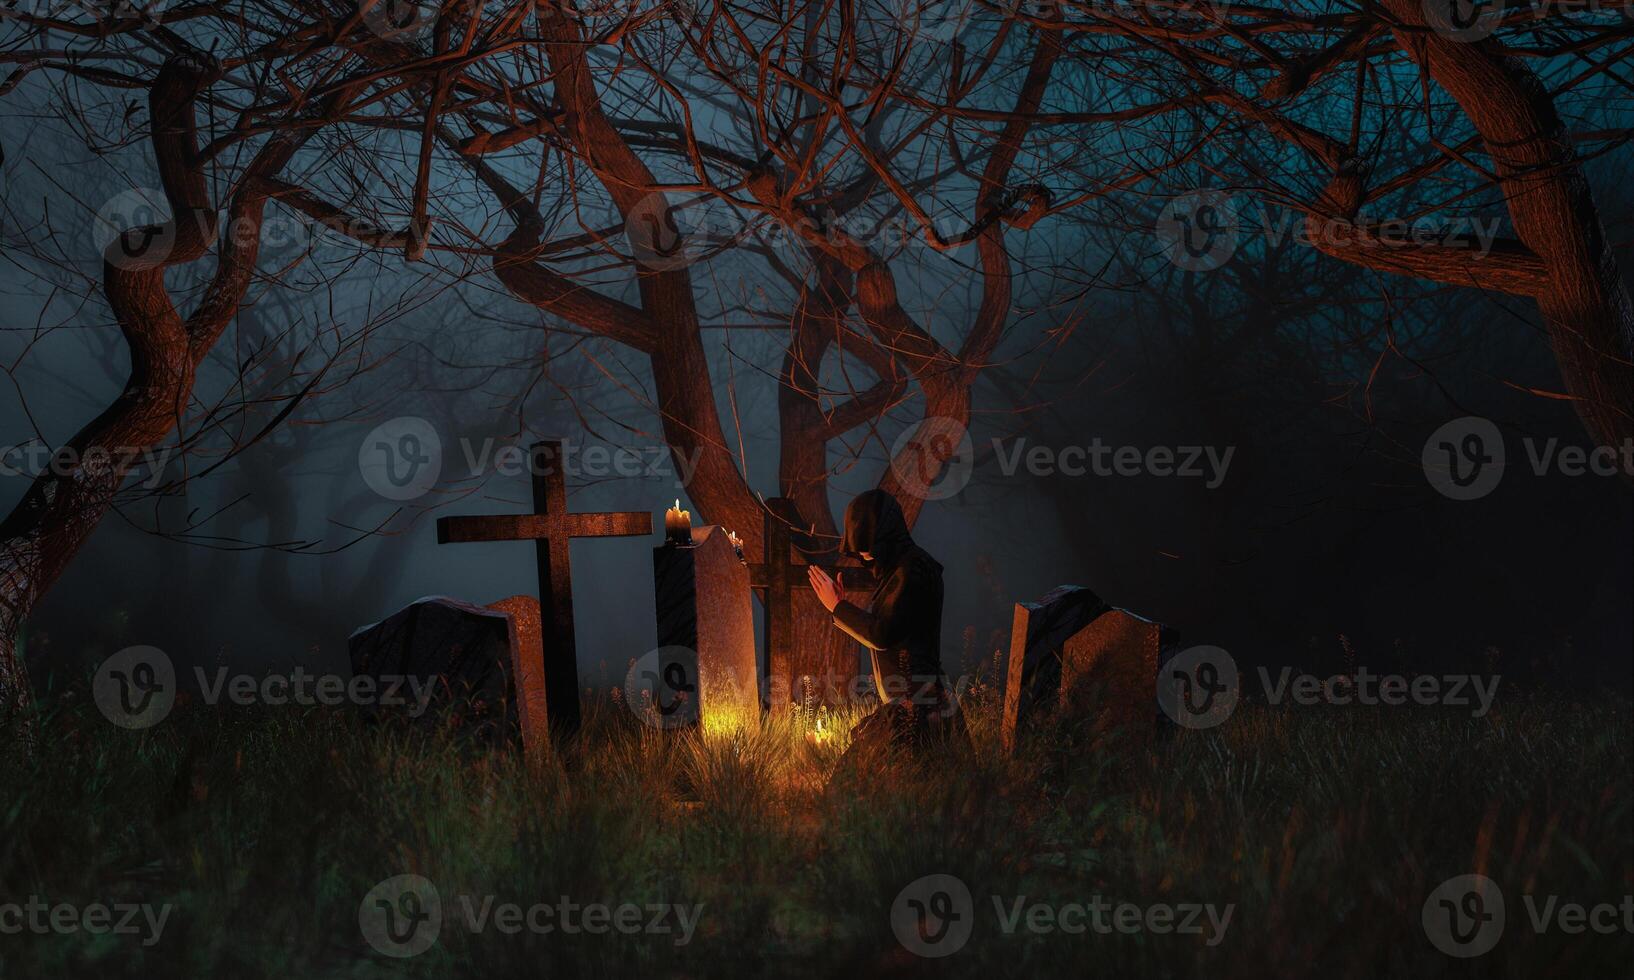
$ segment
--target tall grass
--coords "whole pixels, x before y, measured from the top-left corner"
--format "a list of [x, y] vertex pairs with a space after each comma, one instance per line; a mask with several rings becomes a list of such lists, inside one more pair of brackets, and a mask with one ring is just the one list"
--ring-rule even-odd
[[[148, 948], [125, 936], [0, 934], [0, 976], [208, 976], [281, 977], [887, 975], [1022, 976], [1039, 975], [1419, 977], [1605, 975], [1633, 953], [1631, 936], [1533, 935], [1518, 897], [1524, 892], [1593, 904], [1634, 892], [1634, 784], [1627, 703], [1509, 702], [1482, 719], [1420, 709], [1243, 709], [1216, 731], [1107, 738], [1068, 718], [1043, 722], [1010, 757], [998, 751], [992, 694], [970, 704], [974, 747], [934, 747], [916, 756], [842, 761], [849, 718], [831, 719], [832, 738], [814, 739], [801, 716], [723, 735], [654, 731], [612, 703], [591, 705], [579, 750], [558, 761], [363, 726], [345, 712], [190, 707], [145, 733], [114, 729], [85, 703], [57, 703], [42, 720], [46, 748], [32, 762], [5, 762], [0, 800], [0, 902], [143, 902], [175, 906], [161, 941]], [[698, 934], [683, 946], [674, 935], [506, 934], [445, 925], [436, 947], [410, 960], [390, 960], [369, 949], [358, 930], [358, 902], [379, 881], [404, 872], [425, 875], [450, 907], [461, 901], [702, 904]], [[1231, 927], [1216, 947], [1190, 935], [1004, 934], [993, 907], [1029, 902], [1233, 903]], [[1428, 944], [1419, 922], [1424, 896], [1446, 877], [1478, 871], [1496, 879], [1509, 897], [1509, 924], [1498, 950], [1477, 961], [1449, 960]], [[933, 962], [907, 954], [891, 932], [890, 907], [903, 886], [925, 874], [955, 874], [975, 897], [975, 934], [957, 955]]]

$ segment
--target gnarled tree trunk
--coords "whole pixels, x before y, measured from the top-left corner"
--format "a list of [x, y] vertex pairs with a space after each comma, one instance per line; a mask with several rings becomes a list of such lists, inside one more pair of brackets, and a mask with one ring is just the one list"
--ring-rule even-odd
[[1460, 106], [1480, 136], [1492, 160], [1517, 236], [1542, 262], [1545, 276], [1533, 295], [1544, 317], [1566, 390], [1590, 435], [1603, 446], [1621, 446], [1634, 438], [1634, 310], [1588, 184], [1564, 126], [1541, 79], [1523, 63], [1508, 56], [1496, 38], [1461, 43], [1428, 30], [1420, 0], [1385, 0], [1386, 8], [1403, 23], [1419, 30], [1397, 30], [1397, 42]]
[[[37, 738], [27, 708], [31, 700], [26, 667], [16, 643], [25, 619], [90, 537], [124, 483], [132, 459], [168, 438], [186, 414], [198, 366], [236, 313], [251, 280], [259, 252], [266, 193], [263, 180], [281, 170], [312, 132], [304, 127], [292, 137], [270, 140], [254, 158], [226, 214], [232, 233], [221, 237], [217, 269], [195, 314], [183, 320], [164, 285], [165, 269], [202, 258], [216, 242], [217, 214], [211, 204], [199, 155], [195, 110], [200, 93], [215, 77], [216, 67], [199, 56], [183, 54], [167, 60], [150, 89], [151, 140], [172, 219], [166, 225], [129, 229], [109, 246], [104, 263], [104, 292], [130, 350], [130, 375], [120, 396], [67, 443], [71, 465], [47, 467], [0, 526], [0, 725], [30, 749]], [[324, 103], [330, 114], [349, 99], [354, 88], [344, 85]]]

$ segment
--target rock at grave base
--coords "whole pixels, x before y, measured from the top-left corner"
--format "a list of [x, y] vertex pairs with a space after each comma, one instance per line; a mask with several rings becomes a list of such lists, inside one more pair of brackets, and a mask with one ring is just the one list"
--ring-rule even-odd
[[451, 730], [459, 736], [492, 745], [522, 740], [521, 709], [515, 678], [528, 672], [518, 670], [519, 630], [512, 612], [478, 606], [442, 596], [420, 598], [382, 621], [354, 631], [348, 642], [353, 675], [376, 678], [379, 703], [365, 705], [364, 712], [371, 720], [402, 723], [424, 731]]
[[1035, 603], [1017, 603], [1014, 615], [1001, 736], [1006, 751], [1013, 751], [1022, 732], [1039, 714], [1053, 710], [1086, 717], [1092, 732], [1122, 731], [1143, 741], [1157, 725], [1156, 684], [1160, 665], [1174, 649], [1178, 638], [1173, 629], [1109, 605], [1088, 589], [1062, 585]]

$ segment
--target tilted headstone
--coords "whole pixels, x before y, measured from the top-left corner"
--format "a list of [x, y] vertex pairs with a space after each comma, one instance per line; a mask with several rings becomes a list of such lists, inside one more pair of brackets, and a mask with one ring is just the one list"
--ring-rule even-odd
[[1139, 735], [1155, 724], [1157, 716], [1156, 689], [1159, 665], [1175, 647], [1177, 636], [1172, 629], [1107, 604], [1090, 590], [1075, 586], [1061, 586], [1034, 603], [1017, 603], [1014, 614], [1001, 734], [1006, 751], [1014, 750], [1021, 730], [1036, 716], [1060, 706], [1069, 711], [1095, 710], [1094, 729], [1125, 727]]
[[1177, 631], [1116, 607], [1093, 620], [1066, 642], [1062, 658], [1061, 707], [1070, 714], [1081, 716], [1092, 709], [1096, 714], [1092, 727], [1097, 731], [1118, 727], [1138, 737], [1149, 734], [1160, 719], [1156, 688], [1161, 663], [1176, 649]]
[[516, 693], [515, 701], [523, 748], [528, 755], [540, 756], [549, 749], [549, 724], [546, 671], [542, 655], [542, 618], [540, 601], [531, 595], [515, 595], [490, 604], [487, 608], [505, 613], [511, 618], [511, 675]]
[[[522, 708], [514, 678], [532, 673], [532, 668], [519, 669], [517, 628], [510, 613], [439, 596], [421, 598], [386, 619], [353, 632], [348, 643], [353, 676], [374, 678], [381, 702], [365, 704], [365, 713], [374, 720], [397, 720], [424, 731], [451, 729], [460, 735], [492, 744], [520, 739]], [[423, 705], [415, 692], [425, 692]]]
[[693, 529], [691, 545], [667, 544], [653, 549], [658, 648], [660, 656], [652, 683], [653, 709], [666, 712], [665, 726], [701, 724], [707, 732], [758, 726], [760, 713], [759, 679], [748, 566], [723, 529], [714, 525]]

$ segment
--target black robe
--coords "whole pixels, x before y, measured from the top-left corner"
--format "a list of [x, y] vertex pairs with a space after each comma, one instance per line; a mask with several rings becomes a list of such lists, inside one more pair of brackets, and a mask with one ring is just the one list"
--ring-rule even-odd
[[864, 645], [870, 655], [876, 685], [885, 704], [888, 720], [865, 719], [858, 729], [873, 723], [890, 726], [893, 738], [920, 737], [958, 712], [941, 664], [941, 620], [943, 608], [942, 565], [912, 541], [899, 505], [884, 491], [870, 491], [855, 498], [846, 513], [845, 553], [854, 556], [869, 552], [879, 576], [866, 610], [843, 599], [833, 611], [835, 625]]

